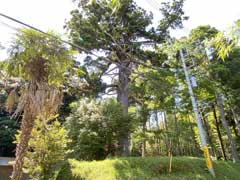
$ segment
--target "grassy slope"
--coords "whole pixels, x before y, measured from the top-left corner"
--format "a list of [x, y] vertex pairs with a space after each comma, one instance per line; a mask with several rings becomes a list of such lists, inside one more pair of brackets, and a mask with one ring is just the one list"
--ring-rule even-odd
[[[204, 160], [200, 158], [186, 157], [177, 157], [173, 158], [172, 167], [172, 173], [168, 173], [169, 163], [169, 158], [165, 157], [161, 157], [135, 158], [133, 157], [131, 158], [108, 159], [103, 161], [81, 162], [74, 160], [69, 160], [69, 166], [67, 166], [60, 172], [58, 180], [195, 180], [199, 179], [206, 180], [212, 179], [207, 170], [205, 166]], [[234, 164], [230, 162], [216, 161], [215, 160], [214, 165], [217, 177], [217, 180], [240, 180], [240, 164]]]

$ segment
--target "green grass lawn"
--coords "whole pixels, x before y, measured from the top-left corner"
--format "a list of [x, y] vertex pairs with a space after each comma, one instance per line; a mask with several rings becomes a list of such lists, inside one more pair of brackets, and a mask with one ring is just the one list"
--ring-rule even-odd
[[[169, 157], [149, 157], [145, 158], [135, 157], [129, 158], [123, 158], [109, 159], [101, 161], [96, 161], [88, 162], [84, 161], [68, 160], [68, 164], [60, 171], [59, 175], [58, 180], [201, 180], [208, 180], [212, 179], [205, 166], [204, 159], [200, 158], [188, 157], [174, 157], [172, 163], [172, 172], [170, 173], [168, 172], [169, 166]], [[231, 162], [218, 161], [214, 161], [214, 166], [217, 178], [217, 180], [240, 180], [240, 164], [234, 164]]]

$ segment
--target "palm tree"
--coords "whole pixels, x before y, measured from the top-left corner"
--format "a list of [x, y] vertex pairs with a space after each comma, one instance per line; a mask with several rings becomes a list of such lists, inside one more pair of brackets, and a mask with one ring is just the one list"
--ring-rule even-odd
[[72, 63], [72, 56], [69, 50], [56, 38], [42, 34], [32, 30], [23, 29], [17, 34], [15, 39], [13, 40], [11, 48], [9, 49], [10, 55], [8, 60], [6, 61], [7, 65], [7, 71], [9, 75], [19, 77], [25, 81], [24, 86], [19, 89], [20, 98], [13, 98], [17, 94], [15, 89], [10, 93], [7, 101], [6, 106], [10, 112], [13, 108], [13, 101], [18, 100], [16, 109], [12, 116], [15, 117], [22, 115], [20, 140], [17, 145], [16, 152], [16, 157], [11, 178], [14, 180], [20, 180], [22, 175], [22, 169], [25, 155], [27, 150], [31, 132], [33, 128], [36, 117], [44, 121], [48, 117], [53, 114], [56, 114], [62, 98], [61, 86], [65, 79], [64, 72], [68, 71], [69, 68]]

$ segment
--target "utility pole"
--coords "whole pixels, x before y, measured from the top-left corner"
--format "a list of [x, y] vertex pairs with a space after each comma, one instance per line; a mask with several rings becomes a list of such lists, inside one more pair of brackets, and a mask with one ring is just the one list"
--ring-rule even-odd
[[206, 164], [207, 167], [212, 176], [215, 178], [215, 173], [213, 168], [212, 161], [210, 156], [208, 147], [207, 146], [206, 138], [204, 132], [203, 125], [200, 118], [198, 111], [198, 109], [194, 95], [188, 72], [187, 66], [186, 65], [185, 58], [183, 54], [182, 48], [180, 48], [180, 55], [184, 72], [188, 88], [191, 99], [193, 109], [195, 118], [197, 123], [197, 125], [199, 132], [201, 143], [201, 147], [204, 153]]

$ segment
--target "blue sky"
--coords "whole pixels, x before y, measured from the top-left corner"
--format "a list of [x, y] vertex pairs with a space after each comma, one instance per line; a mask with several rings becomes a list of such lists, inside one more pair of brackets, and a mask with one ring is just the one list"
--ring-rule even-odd
[[[50, 29], [60, 33], [64, 33], [63, 27], [65, 19], [70, 19], [70, 11], [75, 8], [74, 2], [73, 4], [71, 0], [8, 0], [2, 0], [0, 8], [0, 12], [8, 15], [27, 23], [39, 28], [45, 31]], [[204, 25], [209, 24], [221, 30], [223, 30], [230, 26], [235, 20], [240, 19], [240, 0], [186, 0], [184, 8], [186, 15], [190, 16], [190, 19], [184, 23], [185, 28], [183, 30], [179, 30], [173, 33], [175, 36], [179, 36], [186, 35], [189, 31], [191, 29], [200, 25]], [[17, 24], [9, 21], [3, 18], [0, 18], [0, 41], [2, 44], [7, 46], [7, 42], [11, 40], [15, 31], [10, 28], [3, 25], [4, 23], [8, 24], [13, 27], [17, 28], [22, 27]], [[149, 11], [153, 12], [155, 16], [155, 22], [161, 16], [157, 10], [158, 6], [157, 2], [159, 3], [163, 2], [160, 0], [135, 0], [139, 5]], [[0, 54], [0, 59], [6, 57], [4, 49]]]

